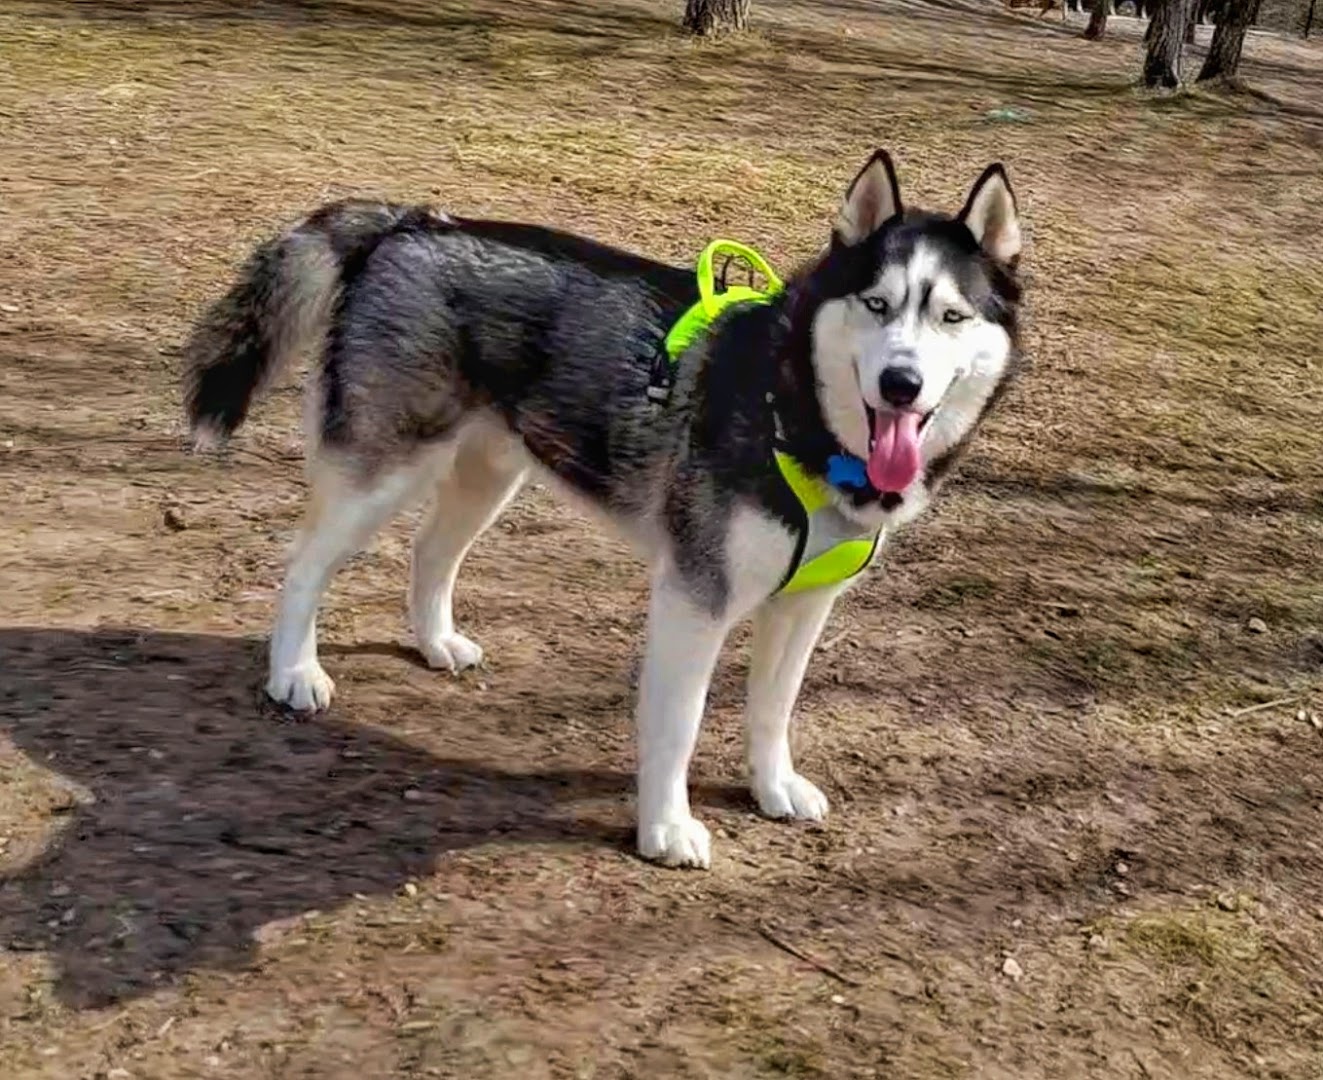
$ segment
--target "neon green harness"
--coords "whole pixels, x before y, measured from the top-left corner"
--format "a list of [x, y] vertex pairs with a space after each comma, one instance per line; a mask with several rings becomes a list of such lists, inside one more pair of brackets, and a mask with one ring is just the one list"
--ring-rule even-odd
[[[874, 555], [882, 533], [863, 531], [837, 507], [832, 488], [824, 479], [809, 474], [792, 456], [778, 449], [774, 451], [775, 462], [783, 479], [803, 509], [805, 521], [794, 558], [778, 591], [788, 594], [843, 583], [865, 569]], [[733, 241], [719, 239], [712, 242], [699, 256], [696, 268], [700, 298], [672, 327], [664, 342], [672, 366], [721, 313], [731, 305], [744, 302], [767, 303], [785, 288], [764, 258], [753, 249]], [[714, 260], [721, 254], [743, 259], [768, 282], [765, 292], [740, 284], [716, 292]]]

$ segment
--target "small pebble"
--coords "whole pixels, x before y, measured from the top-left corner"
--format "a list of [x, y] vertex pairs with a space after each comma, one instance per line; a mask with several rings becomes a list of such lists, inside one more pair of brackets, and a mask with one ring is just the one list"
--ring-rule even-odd
[[402, 794], [402, 798], [406, 801], [416, 802], [422, 800], [423, 797], [422, 792], [417, 789], [411, 788], [405, 790]]
[[841, 994], [836, 994], [831, 996], [830, 1000], [832, 1004], [839, 1005], [844, 1005], [846, 999]]
[[418, 886], [412, 882], [406, 882], [403, 887], [405, 894], [410, 897], [416, 897], [418, 894]]
[[1021, 980], [1024, 975], [1024, 971], [1020, 964], [1012, 957], [1007, 957], [1002, 966], [1001, 973], [1016, 982]]
[[1248, 632], [1256, 634], [1263, 634], [1268, 632], [1268, 627], [1265, 621], [1261, 618], [1255, 617], [1247, 621], [1246, 628]]
[[171, 531], [178, 532], [187, 529], [188, 525], [180, 508], [176, 506], [167, 506], [163, 512], [163, 524]]
[[1090, 951], [1102, 951], [1106, 946], [1106, 939], [1101, 935], [1097, 934], [1093, 934], [1088, 938], [1087, 946]]

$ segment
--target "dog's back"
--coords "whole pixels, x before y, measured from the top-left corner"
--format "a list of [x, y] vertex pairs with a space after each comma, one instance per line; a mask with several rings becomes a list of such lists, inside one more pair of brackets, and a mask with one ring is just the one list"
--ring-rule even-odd
[[[255, 250], [229, 291], [207, 312], [186, 348], [186, 398], [189, 422], [200, 445], [225, 439], [242, 423], [257, 393], [300, 354], [313, 355], [323, 385], [313, 438], [347, 449], [366, 464], [404, 455], [416, 444], [443, 436], [464, 413], [485, 405], [498, 412], [532, 444], [544, 444], [551, 459], [563, 458], [572, 481], [604, 419], [620, 416], [620, 396], [641, 401], [666, 326], [697, 298], [693, 273], [569, 234], [532, 225], [452, 218], [430, 208], [355, 201], [331, 204]], [[575, 404], [583, 415], [566, 417], [566, 402]]]

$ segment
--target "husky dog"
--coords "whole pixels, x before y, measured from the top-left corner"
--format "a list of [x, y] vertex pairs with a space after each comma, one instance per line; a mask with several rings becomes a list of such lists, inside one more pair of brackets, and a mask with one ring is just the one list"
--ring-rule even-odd
[[[270, 645], [269, 696], [298, 710], [327, 708], [334, 687], [317, 658], [315, 615], [330, 578], [409, 499], [431, 503], [413, 544], [410, 610], [418, 646], [431, 667], [455, 671], [481, 663], [483, 651], [453, 624], [452, 599], [461, 560], [534, 471], [618, 525], [649, 563], [651, 586], [646, 647], [638, 701], [637, 845], [643, 857], [673, 866], [708, 867], [710, 833], [691, 813], [686, 780], [715, 660], [732, 624], [752, 615], [754, 634], [747, 702], [747, 761], [754, 800], [771, 818], [823, 819], [828, 799], [794, 767], [788, 735], [793, 707], [809, 657], [845, 580], [792, 590], [783, 586], [814, 544], [816, 524], [873, 540], [860, 567], [872, 559], [877, 537], [919, 515], [1006, 384], [1017, 362], [1018, 259], [1021, 239], [1015, 200], [1002, 166], [988, 167], [955, 217], [903, 208], [891, 159], [879, 150], [850, 184], [826, 249], [768, 301], [731, 305], [679, 355], [663, 401], [654, 392], [666, 332], [700, 298], [694, 273], [538, 226], [454, 218], [430, 208], [351, 201], [330, 204], [256, 250], [231, 289], [201, 320], [187, 348], [186, 407], [198, 445], [216, 444], [240, 426], [257, 391], [299, 354], [311, 354], [317, 378], [306, 396], [310, 497], [305, 526], [290, 558]], [[795, 461], [799, 484], [777, 464]]]

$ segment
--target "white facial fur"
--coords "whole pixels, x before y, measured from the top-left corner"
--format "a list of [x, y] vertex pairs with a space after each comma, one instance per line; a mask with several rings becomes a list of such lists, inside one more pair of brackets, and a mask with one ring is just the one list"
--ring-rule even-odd
[[[877, 411], [889, 408], [881, 399], [878, 380], [884, 368], [894, 365], [913, 367], [922, 377], [922, 389], [912, 408], [923, 413], [937, 411], [921, 433], [924, 460], [932, 460], [960, 441], [970, 430], [1005, 371], [1011, 352], [1011, 339], [1000, 325], [984, 318], [962, 292], [934, 249], [920, 243], [907, 263], [889, 265], [863, 294], [825, 302], [814, 317], [813, 356], [824, 420], [844, 447], [860, 458], [867, 458], [870, 435], [865, 405]], [[869, 310], [865, 297], [886, 303], [886, 313]], [[946, 322], [947, 311], [966, 316], [961, 322]], [[902, 504], [920, 501], [906, 498]]]

